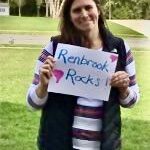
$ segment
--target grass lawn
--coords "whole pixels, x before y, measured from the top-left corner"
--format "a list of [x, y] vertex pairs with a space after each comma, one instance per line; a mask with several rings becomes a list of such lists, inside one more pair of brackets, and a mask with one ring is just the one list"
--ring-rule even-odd
[[[33, 70], [35, 62], [34, 61], [39, 54], [40, 50], [39, 48], [31, 50], [27, 48], [20, 49], [12, 48], [10, 49], [6, 47], [5, 49], [0, 48], [0, 67], [1, 65], [0, 74], [0, 150], [17, 150], [36, 150], [36, 138], [39, 124], [39, 120], [40, 112], [32, 112], [27, 110], [25, 103], [25, 97], [27, 89], [32, 79]], [[141, 99], [139, 103], [135, 108], [131, 109], [122, 109], [123, 127], [122, 131], [123, 139], [123, 150], [150, 150], [150, 109], [150, 103], [149, 99], [150, 95], [150, 87], [148, 83], [150, 83], [150, 77], [149, 79], [150, 71], [150, 52], [146, 51], [142, 52], [135, 51], [134, 54], [136, 59], [138, 79], [141, 92]]]
[[32, 113], [26, 109], [25, 104], [25, 98], [26, 88], [28, 87], [29, 81], [32, 78], [28, 76], [30, 75], [31, 76], [33, 68], [34, 63], [33, 59], [34, 60], [38, 52], [33, 50], [23, 49], [24, 50], [8, 49], [0, 49], [0, 64], [1, 68], [0, 73], [0, 149], [3, 150], [11, 150], [12, 148], [15, 150], [35, 150], [34, 143], [35, 145], [36, 136], [37, 132], [38, 124], [39, 113]]
[[[0, 18], [1, 22], [0, 26], [0, 30], [10, 30], [27, 31], [31, 32], [33, 31], [37, 31], [41, 32], [48, 31], [46, 32], [52, 31], [56, 31], [58, 28], [58, 19], [52, 19], [44, 17], [26, 17], [10, 16], [1, 16]], [[10, 25], [11, 23], [11, 27]]]
[[[4, 33], [27, 34], [53, 34], [53, 35], [58, 33], [58, 19], [52, 19], [44, 17], [27, 17], [9, 16], [0, 16], [1, 23], [0, 24], [0, 33]], [[124, 37], [128, 36], [135, 37], [144, 37], [144, 35], [128, 28], [112, 22], [109, 21], [107, 22], [110, 29], [114, 34]]]
[[149, 87], [150, 80], [149, 75], [150, 77], [150, 62], [149, 64], [150, 56], [150, 51], [140, 52], [139, 50], [141, 49], [134, 49], [136, 50], [134, 53], [136, 62], [137, 74], [137, 79], [139, 84], [141, 96], [140, 101], [137, 106], [131, 109], [122, 109], [123, 125], [123, 150], [150, 150], [150, 104], [149, 98], [150, 96], [150, 85]]

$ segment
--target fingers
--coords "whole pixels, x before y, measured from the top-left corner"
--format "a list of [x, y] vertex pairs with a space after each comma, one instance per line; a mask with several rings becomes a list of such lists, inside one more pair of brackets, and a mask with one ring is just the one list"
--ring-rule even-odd
[[51, 65], [45, 64], [40, 68], [40, 76], [44, 76], [43, 75], [47, 77], [48, 78], [50, 78], [51, 77], [52, 67], [49, 66]]
[[56, 62], [54, 58], [52, 56], [48, 56], [45, 62], [43, 63], [45, 64], [47, 64], [51, 67], [49, 68], [53, 68], [55, 62]]
[[111, 86], [122, 88], [127, 88], [129, 86], [130, 78], [129, 80], [129, 75], [124, 71], [119, 71], [117, 72], [112, 75], [111, 84]]
[[48, 56], [44, 63], [41, 67], [39, 71], [40, 77], [40, 81], [41, 79], [42, 84], [47, 84], [49, 80], [52, 75], [52, 71], [54, 66], [55, 61], [56, 62], [54, 58], [52, 56]]
[[52, 56], [48, 56], [45, 62], [50, 61], [53, 63], [57, 62], [56, 61], [54, 57]]
[[44, 63], [41, 69], [42, 72], [47, 74], [51, 75], [54, 65], [54, 61], [53, 63], [50, 59], [47, 59]]
[[54, 64], [56, 61], [55, 60], [52, 56], [48, 56], [44, 63], [42, 67], [43, 71], [43, 72], [47, 73], [48, 71], [51, 75], [52, 69], [53, 71]]

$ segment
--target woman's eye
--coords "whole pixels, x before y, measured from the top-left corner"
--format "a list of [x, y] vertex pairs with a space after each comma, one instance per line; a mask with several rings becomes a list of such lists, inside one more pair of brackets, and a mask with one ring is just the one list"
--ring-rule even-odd
[[89, 6], [85, 6], [85, 10], [89, 10], [92, 9], [92, 6], [88, 5]]
[[74, 13], [78, 13], [82, 10], [79, 8], [77, 8], [73, 10]]
[[76, 8], [71, 11], [74, 13], [80, 13], [82, 10], [83, 9], [87, 11], [88, 11], [93, 8], [91, 5], [86, 5], [88, 6], [84, 6], [83, 8]]

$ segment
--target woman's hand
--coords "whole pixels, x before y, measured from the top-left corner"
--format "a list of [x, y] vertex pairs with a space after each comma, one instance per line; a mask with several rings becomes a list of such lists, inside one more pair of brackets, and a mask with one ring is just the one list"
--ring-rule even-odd
[[125, 98], [129, 95], [129, 90], [128, 90], [130, 79], [129, 80], [129, 75], [124, 71], [117, 71], [119, 72], [115, 72], [112, 76], [111, 81], [110, 85], [111, 83], [111, 86], [116, 87], [119, 89], [120, 93], [120, 98], [124, 99]]
[[55, 60], [52, 56], [48, 56], [41, 68], [40, 67], [39, 73], [40, 81], [38, 86], [36, 90], [37, 96], [41, 98], [43, 98], [47, 93], [47, 89], [49, 81], [50, 77], [51, 78], [54, 65], [55, 61]]

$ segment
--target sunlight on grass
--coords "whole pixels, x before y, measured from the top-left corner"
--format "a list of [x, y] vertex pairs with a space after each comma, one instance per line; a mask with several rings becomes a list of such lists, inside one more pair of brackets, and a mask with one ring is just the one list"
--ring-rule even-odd
[[135, 37], [144, 37], [144, 35], [127, 27], [114, 23], [110, 21], [107, 22], [109, 27], [111, 31], [112, 32], [116, 35], [126, 36], [130, 35], [128, 36]]
[[[52, 19], [44, 17], [25, 17], [9, 16], [1, 16], [0, 18], [1, 22], [0, 26], [0, 30], [15, 30], [32, 31], [54, 31], [58, 30], [58, 19]], [[11, 23], [11, 27], [10, 25]]]
[[1, 78], [0, 87], [0, 141], [0, 150], [12, 150], [12, 146], [14, 150], [36, 150], [36, 139], [38, 130], [39, 122], [39, 118], [40, 112], [32, 112], [28, 111], [25, 102], [25, 98], [28, 86], [32, 80], [33, 68], [35, 63], [34, 61], [37, 57], [40, 51], [40, 49], [36, 50], [28, 50], [26, 49], [19, 50], [13, 49], [0, 49], [0, 67], [1, 65], [0, 74], [0, 80]]
[[[0, 33], [4, 33], [25, 34], [50, 34], [54, 35], [58, 34], [59, 24], [59, 19], [54, 19], [43, 17], [27, 17], [9, 16], [0, 16], [1, 23], [0, 26]], [[108, 21], [107, 22], [109, 27], [112, 32], [117, 35], [124, 37], [130, 36], [133, 37], [144, 37], [144, 35], [128, 28], [112, 22]], [[10, 25], [11, 23], [11, 27]]]

